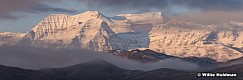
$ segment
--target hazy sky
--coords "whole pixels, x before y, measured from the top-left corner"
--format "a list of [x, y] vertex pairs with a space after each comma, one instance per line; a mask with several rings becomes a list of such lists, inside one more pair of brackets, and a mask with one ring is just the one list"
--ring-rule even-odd
[[89, 10], [98, 10], [106, 16], [112, 16], [123, 13], [139, 13], [151, 11], [162, 11], [164, 15], [174, 18], [183, 19], [190, 21], [192, 21], [203, 24], [212, 24], [232, 21], [236, 21], [243, 22], [243, 0], [0, 0], [0, 32], [6, 31], [17, 32], [26, 32], [50, 14], [59, 13], [70, 14], [77, 14]]

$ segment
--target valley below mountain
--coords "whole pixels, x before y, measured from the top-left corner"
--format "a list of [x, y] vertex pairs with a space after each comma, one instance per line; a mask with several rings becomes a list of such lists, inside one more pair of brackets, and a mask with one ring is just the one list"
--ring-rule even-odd
[[[179, 80], [183, 79], [190, 80], [235, 80], [242, 79], [242, 67], [243, 61], [242, 57], [224, 62], [218, 62], [214, 60], [209, 58], [187, 57], [180, 57], [168, 55], [164, 53], [160, 53], [148, 49], [142, 50], [137, 49], [128, 51], [124, 50], [111, 50], [99, 52], [95, 52], [87, 50], [79, 49], [69, 49], [65, 48], [61, 49], [51, 48], [38, 48], [23, 46], [2, 46], [0, 49], [0, 80], [64, 80], [81, 80], [85, 79], [90, 80], [139, 80], [159, 80], [163, 79], [168, 80], [170, 79], [175, 80]], [[215, 73], [228, 73], [237, 74], [237, 76], [231, 77], [202, 77], [198, 76], [198, 73], [204, 73], [202, 72]], [[15, 67], [9, 67], [13, 65]]]
[[52, 80], [152, 80], [162, 80], [160, 79], [167, 80], [179, 80], [183, 79], [188, 80], [241, 80], [243, 77], [243, 70], [242, 72], [243, 65], [235, 65], [227, 67], [223, 67], [205, 71], [207, 72], [211, 72], [218, 73], [223, 72], [234, 73], [238, 75], [235, 77], [203, 77], [197, 76], [199, 72], [188, 71], [184, 71], [172, 69], [163, 68], [149, 71], [131, 70], [126, 70], [118, 67], [108, 62], [101, 60], [97, 60], [95, 61], [85, 62], [83, 63], [67, 67], [59, 68], [52, 68], [36, 70], [24, 69], [19, 68], [0, 65], [0, 80]]

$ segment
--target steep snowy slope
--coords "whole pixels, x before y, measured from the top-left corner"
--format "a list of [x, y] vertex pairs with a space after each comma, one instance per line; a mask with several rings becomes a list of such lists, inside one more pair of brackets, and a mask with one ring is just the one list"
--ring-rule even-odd
[[48, 16], [46, 19], [41, 22], [31, 30], [28, 33], [25, 38], [22, 42], [24, 43], [24, 42], [28, 41], [32, 43], [32, 45], [42, 47], [57, 47], [80, 48], [84, 48], [91, 49], [97, 51], [103, 50], [112, 49], [112, 47], [119, 47], [119, 45], [112, 45], [111, 41], [112, 42], [116, 42], [120, 38], [113, 39], [113, 37], [116, 37], [116, 34], [112, 31], [108, 25], [112, 25], [112, 22], [107, 18], [97, 11], [89, 11], [72, 16], [71, 16], [60, 14], [56, 14]]
[[82, 48], [91, 49], [97, 51], [109, 50], [116, 49], [126, 49], [124, 50], [140, 48], [149, 47], [149, 32], [152, 28], [152, 24], [156, 22], [161, 23], [165, 22], [167, 18], [163, 17], [160, 12], [153, 12], [141, 14], [122, 14], [117, 16], [122, 16], [126, 19], [121, 20], [117, 19], [111, 19], [106, 17], [97, 11], [89, 11], [72, 16], [61, 14], [54, 14], [50, 15], [31, 30], [28, 33], [23, 41], [24, 44], [30, 44], [28, 42], [35, 46], [44, 47], [55, 47]]
[[[243, 38], [240, 29], [236, 29], [240, 31], [235, 31], [235, 28], [231, 29], [230, 28], [234, 25], [216, 25], [206, 26], [198, 24], [191, 22], [181, 21], [175, 20], [171, 20], [166, 23], [162, 25], [154, 27], [153, 28], [150, 32], [150, 44], [149, 48], [156, 51], [161, 52], [167, 53], [171, 55], [177, 56], [188, 57], [192, 56], [201, 57], [206, 57], [214, 59], [218, 61], [225, 61], [241, 57], [242, 53], [241, 49], [237, 49], [242, 46], [242, 42]], [[222, 33], [224, 33], [225, 37], [222, 36]], [[228, 37], [225, 36], [228, 35]], [[233, 47], [236, 46], [236, 48]], [[228, 29], [223, 29], [226, 28]]]

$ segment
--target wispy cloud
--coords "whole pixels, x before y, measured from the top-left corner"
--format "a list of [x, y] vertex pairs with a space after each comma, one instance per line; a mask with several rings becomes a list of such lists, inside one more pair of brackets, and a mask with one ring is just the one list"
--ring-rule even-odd
[[25, 10], [25, 11], [30, 12], [36, 13], [49, 12], [62, 12], [71, 13], [75, 13], [76, 11], [75, 10], [71, 10], [67, 9], [59, 8], [52, 7], [48, 5], [44, 4], [36, 4], [36, 5]]
[[243, 21], [242, 17], [241, 17], [243, 13], [243, 0], [78, 0], [79, 2], [86, 3], [88, 7], [92, 8], [93, 7], [108, 11], [112, 11], [117, 10], [116, 12], [122, 11], [123, 10], [127, 10], [127, 11], [131, 10], [136, 12], [140, 12], [157, 11], [162, 11], [165, 15], [170, 17], [175, 18], [183, 19], [196, 22], [202, 24], [212, 24], [223, 23], [231, 21]]
[[96, 5], [104, 7], [116, 7], [125, 9], [129, 9], [126, 7], [145, 9], [158, 8], [160, 9], [176, 5], [180, 6], [184, 6], [188, 8], [197, 8], [203, 10], [216, 10], [214, 9], [221, 10], [242, 10], [243, 8], [243, 1], [241, 0], [77, 0], [79, 1], [87, 3], [91, 8], [94, 5]]
[[72, 10], [60, 8], [51, 6], [44, 4], [44, 2], [57, 2], [60, 0], [1, 0], [0, 3], [0, 19], [17, 19], [17, 17], [13, 15], [13, 13], [18, 12], [30, 12], [34, 13], [51, 12], [58, 12], [73, 13], [77, 11], [73, 10]]
[[233, 21], [242, 22], [243, 20], [243, 11], [227, 11], [229, 12], [225, 11], [203, 11], [205, 12], [202, 12], [188, 13], [174, 16], [173, 18], [179, 19], [183, 19], [187, 21], [190, 21], [202, 24], [215, 24], [230, 23], [228, 22]]

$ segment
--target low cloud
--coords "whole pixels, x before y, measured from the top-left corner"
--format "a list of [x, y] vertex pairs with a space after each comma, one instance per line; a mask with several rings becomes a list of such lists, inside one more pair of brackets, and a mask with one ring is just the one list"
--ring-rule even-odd
[[176, 5], [177, 6], [184, 6], [188, 8], [195, 8], [203, 10], [225, 10], [229, 11], [236, 10], [242, 10], [243, 8], [243, 1], [241, 0], [78, 0], [78, 1], [87, 3], [88, 5], [88, 6], [92, 7], [95, 5], [103, 7], [108, 7], [124, 9], [129, 9], [133, 8], [146, 9], [156, 8], [160, 9]]
[[199, 65], [192, 63], [180, 60], [181, 59], [165, 59], [159, 62], [149, 63], [141, 63], [133, 61], [126, 59], [121, 60], [123, 61], [118, 60], [112, 61], [114, 60], [108, 60], [108, 62], [110, 62], [117, 66], [121, 67], [122, 68], [132, 70], [140, 70], [147, 71], [163, 68], [175, 69], [180, 70], [192, 71], [196, 71], [199, 70]]
[[109, 62], [117, 66], [125, 69], [134, 70], [142, 70], [146, 71], [151, 70], [162, 68], [169, 68], [183, 70], [196, 70], [198, 69], [198, 65], [193, 63], [182, 61], [178, 59], [166, 59], [160, 62], [150, 63], [141, 63], [131, 60], [130, 60], [109, 54], [99, 53], [86, 50], [74, 49], [44, 49], [40, 48], [20, 47], [0, 47], [0, 64], [3, 65], [19, 67], [28, 69], [32, 69], [53, 68], [57, 68], [69, 66], [82, 63], [85, 62], [95, 60], [104, 60]]

